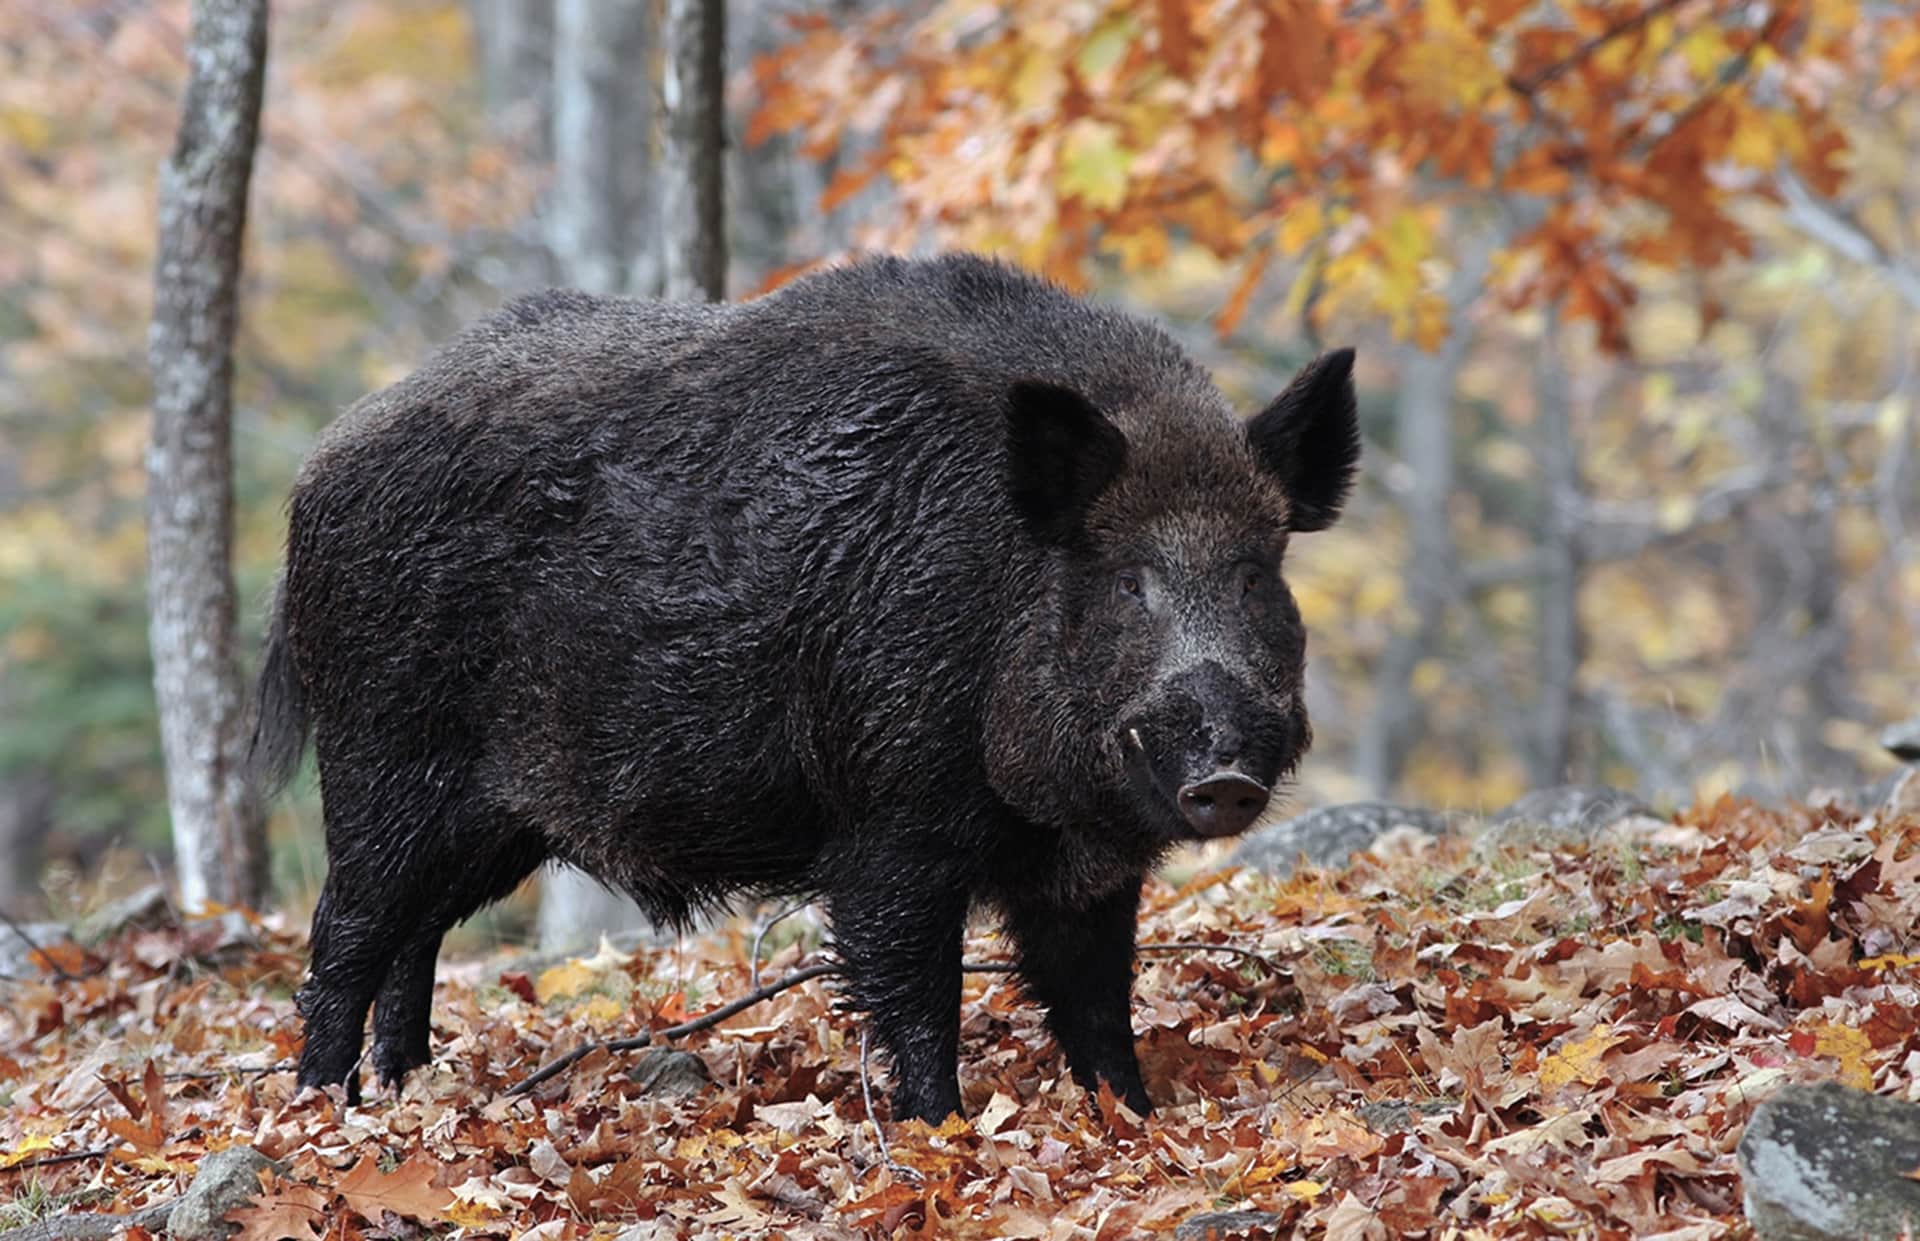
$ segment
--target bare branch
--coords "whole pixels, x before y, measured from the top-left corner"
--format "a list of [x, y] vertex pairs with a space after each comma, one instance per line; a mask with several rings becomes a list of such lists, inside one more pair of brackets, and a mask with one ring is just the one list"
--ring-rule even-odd
[[1873, 269], [1885, 279], [1909, 307], [1920, 309], [1920, 269], [1901, 257], [1888, 252], [1850, 213], [1818, 197], [1794, 174], [1784, 171], [1776, 176], [1776, 184], [1786, 204], [1788, 219], [1805, 234], [1848, 259]]
[[748, 1008], [781, 992], [816, 978], [839, 973], [839, 966], [829, 961], [798, 969], [774, 982], [758, 988], [741, 997], [706, 1014], [656, 1032], [646, 1032], [623, 1039], [598, 1041], [586, 1044], [547, 1064], [506, 1091], [509, 1097], [523, 1095], [541, 1083], [557, 1075], [597, 1050], [616, 1052], [641, 1049], [657, 1040], [669, 1041], [709, 1028]]

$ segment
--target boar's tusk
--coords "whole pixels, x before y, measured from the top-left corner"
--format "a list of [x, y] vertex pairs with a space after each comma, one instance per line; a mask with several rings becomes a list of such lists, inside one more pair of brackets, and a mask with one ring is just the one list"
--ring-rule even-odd
[[1144, 744], [1138, 730], [1134, 728], [1130, 728], [1127, 735], [1132, 745], [1144, 754]]

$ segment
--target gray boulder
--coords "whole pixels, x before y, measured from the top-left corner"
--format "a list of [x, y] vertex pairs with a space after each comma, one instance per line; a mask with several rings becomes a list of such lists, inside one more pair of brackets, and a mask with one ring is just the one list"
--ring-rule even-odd
[[653, 1048], [642, 1052], [628, 1073], [628, 1077], [650, 1095], [669, 1098], [685, 1097], [697, 1093], [708, 1085], [711, 1079], [704, 1062], [696, 1054], [669, 1048]]
[[1383, 1135], [1390, 1135], [1415, 1129], [1425, 1117], [1450, 1115], [1459, 1111], [1462, 1104], [1458, 1099], [1386, 1100], [1366, 1103], [1356, 1108], [1356, 1114], [1371, 1131]]
[[222, 1241], [236, 1228], [224, 1219], [228, 1213], [253, 1201], [261, 1192], [260, 1175], [278, 1164], [251, 1147], [232, 1147], [206, 1155], [201, 1161], [191, 1186], [173, 1207], [167, 1221], [167, 1233], [177, 1241]]
[[1209, 1211], [1190, 1216], [1178, 1224], [1175, 1231], [1176, 1241], [1263, 1241], [1278, 1236], [1283, 1219], [1282, 1215], [1256, 1210]]
[[1604, 829], [1630, 817], [1652, 815], [1649, 807], [1634, 795], [1608, 786], [1566, 785], [1534, 790], [1488, 818], [1481, 838], [1484, 844], [1545, 844], [1589, 841]]
[[1229, 859], [1232, 864], [1283, 877], [1291, 874], [1302, 854], [1311, 865], [1336, 868], [1345, 864], [1354, 854], [1367, 850], [1385, 833], [1397, 827], [1409, 827], [1434, 835], [1444, 834], [1450, 827], [1448, 816], [1438, 812], [1377, 802], [1362, 802], [1320, 808], [1250, 834]]
[[1830, 1083], [1786, 1085], [1756, 1110], [1738, 1147], [1738, 1165], [1744, 1188], [1746, 1217], [1760, 1241], [1824, 1241], [1829, 1238], [1892, 1238], [1910, 1222], [1920, 1223], [1920, 1184], [1905, 1175], [1920, 1165], [1920, 1107]]
[[93, 946], [112, 938], [129, 929], [153, 929], [173, 924], [178, 917], [163, 885], [150, 885], [127, 896], [111, 902], [82, 918], [74, 933], [76, 940], [83, 945]]
[[1881, 733], [1880, 744], [1888, 751], [1903, 762], [1920, 764], [1920, 714], [1890, 726]]

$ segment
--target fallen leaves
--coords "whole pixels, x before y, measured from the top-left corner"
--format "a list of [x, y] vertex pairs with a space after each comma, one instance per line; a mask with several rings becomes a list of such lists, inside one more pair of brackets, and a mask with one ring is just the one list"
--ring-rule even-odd
[[[708, 1070], [670, 1098], [629, 1058], [597, 1050], [519, 1099], [503, 1093], [544, 1061], [607, 1036], [654, 1032], [751, 990], [743, 936], [721, 932], [654, 955], [604, 952], [530, 976], [497, 966], [444, 965], [435, 1003], [436, 1057], [399, 1095], [350, 1109], [271, 1070], [294, 1051], [297, 1026], [284, 989], [298, 941], [268, 924], [259, 948], [179, 975], [164, 927], [101, 946], [92, 976], [19, 983], [31, 1002], [0, 1009], [10, 1106], [0, 1117], [0, 1178], [39, 1177], [55, 1194], [89, 1185], [125, 1212], [177, 1194], [209, 1150], [247, 1143], [283, 1162], [254, 1203], [232, 1215], [243, 1241], [408, 1236], [449, 1225], [473, 1236], [583, 1238], [644, 1222], [659, 1235], [1118, 1237], [1165, 1234], [1200, 1213], [1238, 1208], [1278, 1232], [1373, 1238], [1424, 1232], [1703, 1236], [1734, 1222], [1740, 1196], [1731, 1151], [1751, 1110], [1783, 1082], [1832, 1076], [1867, 1089], [1906, 1083], [1920, 1062], [1920, 1002], [1909, 912], [1920, 905], [1920, 821], [1864, 822], [1720, 802], [1640, 841], [1630, 866], [1616, 849], [1516, 852], [1478, 860], [1459, 842], [1278, 882], [1243, 872], [1151, 892], [1142, 938], [1192, 947], [1143, 955], [1134, 1016], [1155, 1115], [1141, 1120], [1104, 1090], [1092, 1097], [1072, 1083], [1035, 1010], [1007, 975], [971, 975], [962, 1018], [964, 1119], [888, 1127], [888, 1165], [861, 1102], [857, 1019], [835, 1012], [826, 982], [797, 986], [676, 1044]], [[771, 977], [803, 965], [796, 945], [762, 966]], [[50, 1030], [39, 1016], [50, 1002], [70, 1015]]]

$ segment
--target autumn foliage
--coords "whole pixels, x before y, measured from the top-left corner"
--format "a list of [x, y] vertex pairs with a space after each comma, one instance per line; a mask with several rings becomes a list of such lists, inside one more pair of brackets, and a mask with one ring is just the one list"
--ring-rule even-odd
[[[10, 982], [0, 1013], [0, 1194], [23, 1199], [28, 1183], [96, 1210], [130, 1210], [178, 1191], [206, 1151], [248, 1143], [285, 1163], [240, 1220], [243, 1238], [406, 1236], [407, 1220], [500, 1236], [585, 1237], [654, 1219], [661, 1235], [1123, 1237], [1164, 1233], [1196, 1212], [1226, 1205], [1264, 1210], [1317, 1235], [1368, 1239], [1474, 1226], [1485, 1235], [1708, 1236], [1737, 1219], [1741, 1194], [1732, 1153], [1752, 1109], [1782, 1082], [1836, 1078], [1868, 1089], [1905, 1078], [1920, 1047], [1920, 957], [1908, 954], [1920, 896], [1920, 817], [1881, 822], [1841, 810], [1771, 809], [1725, 799], [1664, 821], [1634, 820], [1596, 848], [1474, 850], [1465, 840], [1389, 839], [1342, 873], [1306, 871], [1285, 882], [1227, 870], [1152, 891], [1142, 938], [1228, 945], [1252, 956], [1186, 949], [1145, 957], [1134, 1014], [1157, 1114], [1145, 1122], [1072, 1086], [1033, 1009], [1004, 974], [974, 974], [963, 1015], [965, 1119], [891, 1127], [891, 1157], [917, 1177], [885, 1166], [861, 1095], [858, 1019], [834, 1011], [823, 983], [791, 990], [687, 1041], [713, 1082], [683, 1098], [658, 1097], [628, 1074], [633, 1061], [596, 1053], [523, 1099], [504, 1094], [539, 1063], [584, 1041], [666, 1026], [749, 990], [748, 938], [737, 926], [660, 952], [601, 954], [526, 977], [510, 962], [453, 968], [436, 994], [436, 1060], [401, 1095], [352, 1110], [323, 1095], [295, 1098], [288, 1063], [299, 1034], [288, 995], [302, 965], [301, 944], [269, 923], [235, 937], [231, 917], [128, 933], [91, 955], [66, 947], [43, 958], [41, 978]], [[780, 973], [818, 950], [803, 938], [767, 964]], [[983, 931], [969, 955], [994, 957], [999, 943]]]
[[1823, 194], [1838, 188], [1849, 144], [1835, 95], [1864, 77], [1890, 92], [1920, 69], [1920, 19], [1911, 8], [1841, 0], [1625, 0], [1557, 6], [1510, 0], [1121, 0], [1065, 6], [1046, 0], [945, 0], [913, 20], [892, 11], [847, 28], [820, 16], [754, 70], [763, 100], [749, 138], [796, 130], [813, 152], [848, 156], [825, 196], [830, 206], [881, 175], [895, 184], [900, 212], [877, 239], [894, 245], [931, 231], [949, 242], [999, 250], [1074, 284], [1097, 257], [1137, 273], [1165, 262], [1174, 244], [1189, 241], [1240, 267], [1240, 278], [1218, 321], [1231, 329], [1270, 262], [1289, 261], [1295, 306], [1389, 316], [1398, 331], [1432, 346], [1448, 329], [1444, 287], [1452, 238], [1472, 216], [1511, 212], [1520, 224], [1497, 269], [1494, 286], [1510, 305], [1556, 303], [1621, 348], [1636, 263], [1709, 268], [1749, 248], [1739, 204], [1773, 196], [1775, 175], [1794, 176]]

